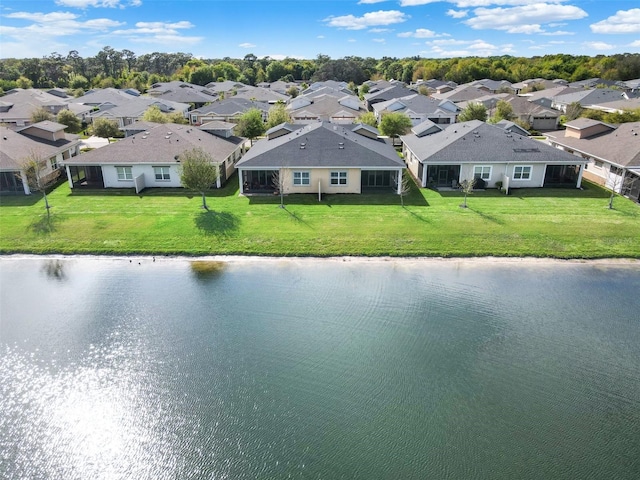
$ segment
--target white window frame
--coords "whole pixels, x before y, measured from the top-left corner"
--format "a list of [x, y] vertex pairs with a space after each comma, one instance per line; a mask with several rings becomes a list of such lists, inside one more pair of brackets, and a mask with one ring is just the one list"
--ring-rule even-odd
[[153, 168], [154, 172], [155, 180], [160, 182], [169, 181], [171, 180], [170, 175], [170, 166], [154, 166]]
[[330, 171], [330, 186], [347, 186], [348, 180], [348, 172], [344, 170], [337, 171]]
[[56, 170], [58, 169], [58, 165], [57, 156], [56, 156], [49, 158], [50, 162], [50, 166], [52, 170]]
[[293, 185], [296, 186], [309, 186], [310, 184], [310, 172], [308, 171], [293, 171]]
[[[513, 171], [513, 180], [523, 181], [531, 179], [533, 169], [531, 165], [515, 165]], [[517, 172], [519, 169], [519, 177]]]
[[131, 166], [116, 166], [117, 176], [118, 181], [133, 181], [132, 168]]
[[[483, 180], [487, 181], [491, 179], [492, 171], [492, 166], [490, 165], [474, 165], [474, 169], [473, 172], [474, 178], [480, 178]], [[485, 178], [485, 169], [488, 169], [488, 173]], [[480, 169], [480, 173], [476, 173], [478, 169]]]

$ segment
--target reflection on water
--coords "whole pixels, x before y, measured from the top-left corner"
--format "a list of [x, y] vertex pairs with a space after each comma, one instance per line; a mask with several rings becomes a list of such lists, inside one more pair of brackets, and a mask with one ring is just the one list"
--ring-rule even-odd
[[159, 259], [22, 258], [0, 258], [0, 478], [116, 479], [395, 478], [636, 478], [640, 445], [640, 330], [638, 323], [640, 272], [636, 265], [611, 268], [595, 265], [401, 261], [344, 262], [335, 260], [196, 261]]
[[64, 281], [66, 279], [65, 266], [65, 262], [60, 259], [47, 259], [43, 261], [42, 270], [49, 278], [60, 281]]

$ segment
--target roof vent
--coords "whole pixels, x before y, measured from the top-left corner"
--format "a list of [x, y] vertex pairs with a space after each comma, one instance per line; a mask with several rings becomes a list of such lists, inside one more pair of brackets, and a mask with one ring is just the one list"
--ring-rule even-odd
[[166, 134], [165, 139], [170, 139], [170, 137], [171, 136], [167, 135]]
[[148, 136], [144, 135], [143, 134], [142, 139], [146, 139], [147, 137]]

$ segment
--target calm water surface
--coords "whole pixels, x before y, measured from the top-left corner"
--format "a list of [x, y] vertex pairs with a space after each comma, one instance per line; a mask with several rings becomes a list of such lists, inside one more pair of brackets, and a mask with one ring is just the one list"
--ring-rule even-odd
[[186, 260], [0, 257], [0, 479], [638, 479], [640, 474], [640, 272], [639, 264], [610, 266], [592, 264], [437, 261], [243, 260], [202, 272]]

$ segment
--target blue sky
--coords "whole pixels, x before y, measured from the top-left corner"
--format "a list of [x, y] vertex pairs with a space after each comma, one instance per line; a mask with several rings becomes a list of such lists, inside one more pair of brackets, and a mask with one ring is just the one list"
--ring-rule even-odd
[[65, 55], [71, 50], [77, 50], [81, 56], [92, 56], [107, 45], [119, 50], [128, 49], [139, 55], [156, 51], [191, 53], [198, 58], [242, 58], [249, 53], [278, 59], [286, 57], [315, 58], [319, 53], [338, 59], [349, 55], [374, 58], [419, 56], [429, 58], [460, 56], [485, 56], [505, 54], [528, 57], [553, 53], [562, 53], [591, 55], [640, 52], [640, 0], [589, 0], [223, 0], [2, 0], [0, 4], [0, 57], [41, 57], [56, 52]]

